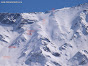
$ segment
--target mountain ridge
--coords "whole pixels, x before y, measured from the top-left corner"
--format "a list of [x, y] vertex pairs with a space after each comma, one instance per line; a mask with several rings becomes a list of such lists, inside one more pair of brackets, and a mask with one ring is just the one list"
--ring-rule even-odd
[[50, 12], [46, 13], [42, 12], [36, 13], [0, 13], [0, 30], [1, 28], [0, 35], [0, 66], [81, 66], [87, 66], [88, 64], [88, 51], [87, 46], [88, 40], [87, 42], [88, 36], [88, 4], [87, 4], [80, 6], [76, 7], [59, 9], [55, 10], [51, 10]]

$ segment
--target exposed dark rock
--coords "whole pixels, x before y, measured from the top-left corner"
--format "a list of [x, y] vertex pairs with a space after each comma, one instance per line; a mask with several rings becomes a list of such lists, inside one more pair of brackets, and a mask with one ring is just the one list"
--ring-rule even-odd
[[62, 66], [58, 63], [53, 61], [51, 62], [53, 63], [57, 66]]
[[60, 51], [65, 50], [66, 50], [67, 46], [68, 47], [72, 48], [73, 47], [69, 44], [66, 43], [60, 47], [59, 46], [59, 50], [62, 50]]
[[46, 46], [42, 48], [44, 49], [44, 50], [48, 52], [51, 52], [49, 48]]
[[73, 57], [71, 60], [71, 62], [74, 62], [76, 60], [78, 63], [78, 65], [84, 65], [88, 63], [88, 59], [87, 55], [86, 57], [87, 53], [83, 51], [81, 52], [77, 52]]
[[56, 52], [53, 52], [52, 54], [57, 57], [60, 57], [60, 54]]

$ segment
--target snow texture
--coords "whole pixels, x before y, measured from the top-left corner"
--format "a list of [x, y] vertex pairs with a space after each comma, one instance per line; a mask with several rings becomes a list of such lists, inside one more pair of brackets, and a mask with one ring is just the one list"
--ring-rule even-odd
[[70, 7], [61, 9], [53, 10], [45, 12], [24, 13], [0, 13], [0, 66], [88, 66], [88, 5], [87, 3], [85, 4], [74, 7]]

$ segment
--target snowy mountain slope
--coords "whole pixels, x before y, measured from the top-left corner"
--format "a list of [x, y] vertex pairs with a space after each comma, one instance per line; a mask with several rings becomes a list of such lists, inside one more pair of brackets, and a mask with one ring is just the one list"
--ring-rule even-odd
[[88, 47], [87, 49], [88, 43], [88, 8], [88, 4], [78, 6], [69, 8], [58, 9], [53, 11], [49, 11], [48, 13], [38, 12], [40, 13], [4, 13], [0, 13], [0, 66], [88, 66]]

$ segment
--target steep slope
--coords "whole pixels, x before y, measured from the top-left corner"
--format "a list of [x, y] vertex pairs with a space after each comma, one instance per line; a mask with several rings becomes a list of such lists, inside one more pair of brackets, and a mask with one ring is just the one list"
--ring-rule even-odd
[[87, 49], [88, 43], [88, 9], [88, 4], [78, 6], [69, 8], [58, 9], [53, 11], [50, 11], [46, 13], [41, 12], [37, 13], [36, 12], [34, 13], [0, 13], [0, 50], [0, 66], [88, 66], [88, 47]]

